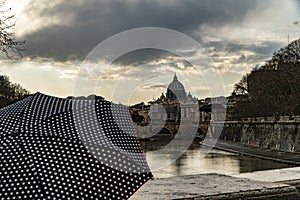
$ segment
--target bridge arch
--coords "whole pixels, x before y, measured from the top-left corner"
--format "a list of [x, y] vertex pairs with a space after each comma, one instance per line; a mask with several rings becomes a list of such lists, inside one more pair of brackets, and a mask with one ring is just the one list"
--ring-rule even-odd
[[161, 126], [163, 127], [156, 127], [150, 131], [153, 133], [162, 134], [168, 134], [172, 136], [173, 138], [174, 134], [172, 130], [171, 130], [167, 127]]

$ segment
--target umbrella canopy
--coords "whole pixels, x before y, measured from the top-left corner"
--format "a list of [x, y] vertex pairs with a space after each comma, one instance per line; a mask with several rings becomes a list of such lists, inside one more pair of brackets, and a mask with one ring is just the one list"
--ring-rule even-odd
[[0, 197], [6, 199], [93, 199], [127, 199], [140, 187], [153, 176], [149, 169], [138, 140], [127, 107], [108, 102], [100, 98], [82, 99], [62, 99], [38, 93], [21, 101], [0, 110], [1, 123], [0, 130]]

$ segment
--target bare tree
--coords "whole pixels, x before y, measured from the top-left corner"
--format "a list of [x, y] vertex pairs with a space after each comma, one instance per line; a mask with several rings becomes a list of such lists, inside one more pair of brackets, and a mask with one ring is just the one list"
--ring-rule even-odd
[[8, 12], [12, 9], [7, 10], [3, 10], [3, 5], [5, 4], [6, 0], [2, 0], [1, 2], [0, 0], [0, 52], [6, 55], [7, 57], [11, 58], [15, 56], [22, 57], [22, 51], [24, 51], [24, 49], [20, 46], [24, 45], [25, 41], [15, 39], [14, 29], [15, 25], [14, 17], [16, 17]]

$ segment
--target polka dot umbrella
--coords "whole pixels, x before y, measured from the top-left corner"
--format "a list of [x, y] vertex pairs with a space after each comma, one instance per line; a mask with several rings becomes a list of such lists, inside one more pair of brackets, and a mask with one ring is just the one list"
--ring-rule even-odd
[[100, 98], [62, 99], [38, 93], [7, 107], [0, 109], [1, 122], [0, 127], [0, 199], [127, 199], [146, 182], [153, 177], [147, 164], [130, 118], [128, 108], [108, 102]]

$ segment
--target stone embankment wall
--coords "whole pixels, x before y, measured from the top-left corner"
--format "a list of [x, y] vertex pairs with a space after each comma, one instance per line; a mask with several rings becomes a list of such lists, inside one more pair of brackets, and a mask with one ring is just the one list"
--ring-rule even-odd
[[280, 120], [271, 118], [253, 118], [245, 119], [242, 121], [231, 121], [224, 124], [223, 130], [220, 138], [226, 140], [245, 143], [245, 144], [254, 145], [263, 148], [268, 148], [286, 151], [296, 152], [300, 152], [300, 117], [287, 117], [285, 118], [281, 118]]

